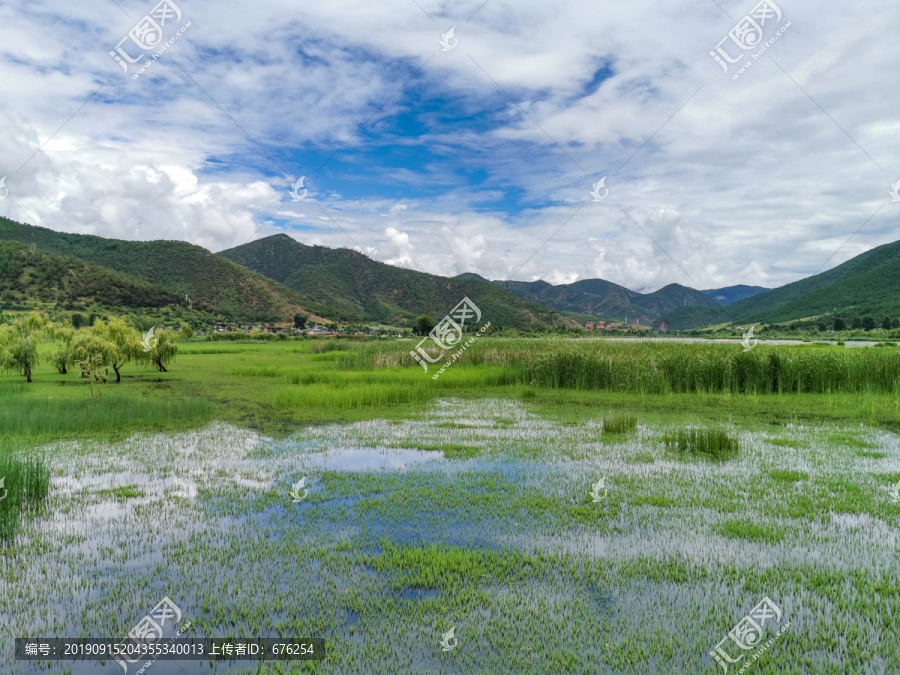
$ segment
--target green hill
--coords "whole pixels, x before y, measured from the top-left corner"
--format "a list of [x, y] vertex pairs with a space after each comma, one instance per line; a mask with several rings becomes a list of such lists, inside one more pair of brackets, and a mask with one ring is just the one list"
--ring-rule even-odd
[[296, 313], [304, 311], [326, 316], [329, 308], [267, 278], [197, 246], [179, 241], [161, 241], [141, 242], [110, 239], [89, 235], [68, 234], [0, 218], [0, 240], [15, 241], [34, 246], [42, 252], [76, 258], [124, 275], [137, 284], [150, 284], [160, 292], [186, 303], [188, 298], [195, 309], [224, 317], [229, 320], [250, 322], [288, 320]]
[[719, 303], [702, 292], [675, 284], [671, 284], [653, 293], [643, 294], [601, 279], [587, 279], [568, 284], [554, 286], [544, 281], [525, 282], [507, 281], [497, 281], [493, 283], [523, 298], [563, 312], [571, 312], [596, 318], [636, 322], [644, 324], [655, 323], [663, 315], [678, 307], [689, 305], [698, 305], [706, 307], [718, 307]]
[[880, 319], [885, 316], [896, 317], [900, 314], [900, 242], [893, 242], [868, 251], [830, 270], [740, 301], [728, 306], [727, 319], [735, 323], [776, 323], [834, 314], [845, 318], [866, 315], [871, 315]]
[[373, 260], [356, 251], [304, 245], [283, 233], [224, 251], [218, 254], [275, 280], [334, 309], [336, 318], [349, 322], [379, 322], [396, 325], [408, 322], [420, 315], [428, 313], [439, 320], [467, 295], [481, 309], [484, 319], [499, 327], [576, 326], [576, 322], [540, 305], [521, 299], [486, 281], [467, 276], [448, 278], [393, 266]]
[[0, 241], [0, 302], [10, 308], [58, 308], [66, 310], [82, 310], [97, 306], [107, 308], [157, 308], [179, 304], [179, 296], [152, 285], [135, 280], [116, 271], [89, 263], [73, 257], [51, 254], [18, 242]]

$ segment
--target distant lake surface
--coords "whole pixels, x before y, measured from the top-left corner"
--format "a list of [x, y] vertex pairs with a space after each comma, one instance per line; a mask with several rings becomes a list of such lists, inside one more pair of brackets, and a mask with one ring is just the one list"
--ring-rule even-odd
[[[608, 341], [631, 342], [670, 342], [693, 343], [728, 343], [741, 344], [742, 340], [738, 338], [728, 338], [714, 339], [689, 337], [653, 338], [609, 337], [611, 338], [600, 338]], [[789, 345], [820, 344], [837, 345], [837, 341], [818, 340], [805, 342], [801, 340], [763, 340], [754, 338], [758, 344], [769, 345]], [[845, 341], [845, 347], [872, 347], [881, 343], [874, 341]], [[597, 338], [577, 338], [584, 340]]]

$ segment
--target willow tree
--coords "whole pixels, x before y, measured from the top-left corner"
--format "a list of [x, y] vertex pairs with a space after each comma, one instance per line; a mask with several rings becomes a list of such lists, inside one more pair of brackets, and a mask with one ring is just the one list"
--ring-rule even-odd
[[69, 353], [73, 362], [79, 364], [83, 376], [89, 380], [91, 396], [95, 396], [95, 387], [106, 381], [105, 372], [108, 367], [114, 364], [119, 356], [116, 345], [98, 332], [90, 329], [82, 329], [77, 331], [69, 347]]
[[39, 362], [38, 343], [49, 324], [47, 317], [37, 312], [33, 312], [23, 317], [19, 315], [12, 323], [0, 327], [0, 365], [5, 368], [18, 371], [24, 375], [28, 383], [32, 383], [32, 371]]
[[170, 363], [174, 359], [177, 354], [178, 346], [178, 335], [175, 331], [168, 329], [163, 329], [154, 334], [153, 342], [154, 346], [150, 350], [146, 352], [146, 358], [152, 362], [160, 372], [167, 372], [166, 364]]
[[114, 317], [104, 321], [98, 321], [90, 330], [96, 334], [99, 338], [115, 345], [116, 354], [110, 363], [116, 374], [116, 383], [121, 382], [121, 369], [128, 361], [146, 361], [150, 360], [143, 348], [140, 334], [122, 318]]
[[52, 361], [60, 374], [67, 374], [69, 365], [71, 365], [72, 361], [70, 350], [72, 341], [76, 333], [75, 329], [67, 323], [52, 324], [47, 332], [54, 341], [59, 345]]

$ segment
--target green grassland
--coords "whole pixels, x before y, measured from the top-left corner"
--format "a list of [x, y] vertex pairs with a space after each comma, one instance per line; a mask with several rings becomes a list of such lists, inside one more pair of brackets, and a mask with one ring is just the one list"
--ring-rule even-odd
[[267, 433], [285, 434], [303, 425], [412, 415], [440, 396], [519, 398], [541, 414], [569, 419], [595, 418], [602, 410], [642, 412], [673, 425], [724, 421], [751, 424], [855, 420], [887, 429], [900, 430], [900, 350], [847, 349], [813, 346], [759, 348], [746, 354], [736, 345], [581, 342], [560, 339], [522, 340], [483, 338], [436, 381], [409, 356], [415, 341], [377, 343], [331, 340], [278, 341], [273, 343], [182, 341], [177, 358], [167, 373], [128, 363], [123, 369], [123, 382], [104, 384], [100, 397], [91, 401], [88, 383], [73, 372], [60, 376], [49, 362], [53, 347], [43, 346], [44, 363], [36, 368], [31, 386], [13, 372], [0, 376], [0, 435], [25, 442], [75, 437], [122, 438], [134, 431], [184, 430], [217, 419]]
[[[900, 350], [811, 346], [742, 348], [733, 344], [628, 343], [483, 337], [438, 378], [436, 365], [426, 373], [409, 354], [418, 341], [293, 340], [226, 342], [184, 340], [167, 373], [127, 363], [121, 383], [107, 382], [94, 399], [78, 374], [59, 375], [49, 364], [50, 344], [30, 386], [15, 372], [0, 376], [0, 460], [21, 461], [40, 451], [53, 476], [45, 506], [24, 513], [15, 538], [0, 546], [0, 579], [7, 584], [6, 622], [29, 634], [123, 635], [165, 594], [177, 601], [200, 635], [324, 637], [329, 657], [320, 663], [238, 664], [223, 673], [606, 673], [719, 672], [707, 653], [765, 596], [776, 602], [792, 625], [749, 671], [763, 673], [887, 673], [900, 671], [896, 633], [900, 616], [900, 507], [889, 494], [900, 478]], [[293, 504], [287, 490], [303, 475], [309, 478], [309, 496]], [[444, 653], [439, 639], [454, 627], [459, 646]], [[0, 649], [10, 649], [11, 632], [0, 627]], [[591, 492], [603, 476], [603, 498]], [[47, 594], [60, 600], [46, 610]]]

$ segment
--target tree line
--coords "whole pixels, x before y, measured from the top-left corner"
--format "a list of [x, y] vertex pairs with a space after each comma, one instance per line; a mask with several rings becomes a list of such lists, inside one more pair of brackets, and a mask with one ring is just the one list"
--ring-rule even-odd
[[110, 368], [115, 372], [116, 382], [121, 382], [121, 370], [129, 363], [151, 365], [161, 372], [167, 372], [166, 367], [177, 355], [179, 334], [171, 329], [152, 329], [143, 335], [122, 317], [111, 317], [96, 320], [92, 325], [75, 328], [69, 321], [55, 322], [38, 312], [18, 316], [0, 326], [0, 369], [18, 372], [31, 384], [33, 371], [43, 357], [38, 345], [48, 342], [56, 344], [57, 348], [50, 359], [60, 374], [66, 374], [70, 368], [77, 366], [82, 376], [90, 380], [92, 391], [95, 383], [105, 382]]

